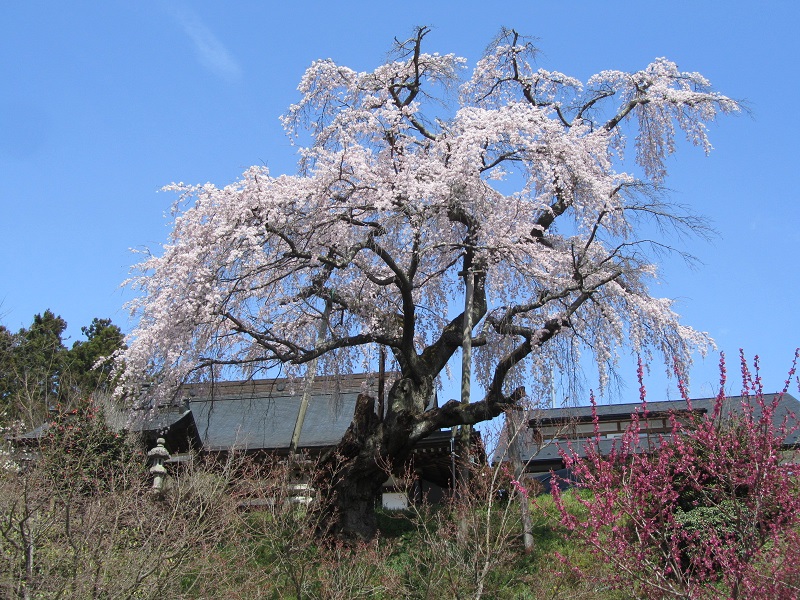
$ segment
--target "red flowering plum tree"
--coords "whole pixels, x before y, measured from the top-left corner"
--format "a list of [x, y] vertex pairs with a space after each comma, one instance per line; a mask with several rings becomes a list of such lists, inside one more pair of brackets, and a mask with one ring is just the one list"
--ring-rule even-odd
[[795, 371], [794, 365], [782, 394], [764, 395], [757, 368], [752, 373], [742, 356], [744, 384], [742, 400], [725, 399], [725, 365], [721, 360], [722, 386], [711, 413], [695, 414], [686, 390], [680, 386], [688, 411], [671, 415], [672, 432], [666, 436], [642, 435], [648, 412], [643, 386], [641, 410], [634, 414], [631, 425], [608, 456], [599, 450], [599, 434], [587, 445], [585, 458], [567, 450], [563, 455], [577, 482], [576, 487], [591, 491], [589, 497], [577, 496], [584, 509], [583, 515], [569, 514], [557, 485], [552, 490], [564, 524], [616, 573], [609, 583], [620, 589], [635, 589], [637, 598], [797, 598], [800, 590], [800, 550], [800, 487], [796, 475], [796, 465], [786, 460], [785, 442], [796, 430], [796, 416], [783, 415], [779, 405]]
[[[739, 108], [736, 102], [711, 90], [708, 80], [661, 58], [637, 72], [603, 71], [585, 82], [534, 66], [535, 47], [512, 30], [502, 31], [467, 77], [464, 58], [425, 51], [428, 29], [419, 27], [408, 41], [396, 43], [391, 59], [370, 72], [358, 72], [328, 60], [314, 62], [300, 81], [300, 99], [282, 118], [287, 131], [300, 146], [299, 174], [274, 176], [264, 167], [253, 167], [228, 186], [174, 184], [167, 187], [178, 194], [171, 238], [162, 252], [141, 262], [130, 284], [142, 294], [131, 306], [139, 321], [122, 356], [129, 388], [144, 376], [165, 382], [161, 389], [224, 370], [249, 376], [260, 369], [279, 368], [298, 376], [313, 368], [332, 375], [362, 369], [385, 347], [400, 375], [389, 388], [385, 413], [367, 420], [343, 450], [333, 486], [334, 530], [363, 538], [374, 534], [373, 498], [385, 478], [384, 465], [401, 465], [418, 441], [440, 428], [477, 423], [494, 417], [518, 403], [523, 380], [546, 383], [551, 367], [582, 348], [591, 351], [604, 378], [623, 345], [687, 364], [692, 351], [707, 344], [707, 336], [680, 324], [669, 300], [652, 297], [647, 288], [657, 273], [651, 255], [665, 243], [638, 232], [650, 220], [663, 227], [702, 228], [703, 222], [658, 194], [678, 130], [708, 152], [706, 124]], [[476, 346], [475, 365], [484, 390], [475, 402], [433, 405], [438, 378], [467, 338]], [[468, 316], [464, 307], [468, 280], [474, 292]]]

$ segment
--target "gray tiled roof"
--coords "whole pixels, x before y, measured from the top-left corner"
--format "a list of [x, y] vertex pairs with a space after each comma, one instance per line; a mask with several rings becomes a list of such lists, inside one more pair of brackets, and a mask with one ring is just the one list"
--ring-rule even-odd
[[[561, 460], [560, 450], [567, 451], [571, 450], [580, 457], [586, 457], [586, 450], [585, 441], [589, 438], [583, 438], [566, 441], [551, 442], [540, 446], [533, 441], [532, 437], [528, 434], [522, 436], [522, 443], [520, 449], [520, 458], [523, 463], [535, 464]], [[607, 439], [600, 439], [599, 444], [599, 449], [602, 455], [608, 455], [615, 441], [619, 447], [619, 440]], [[640, 444], [636, 449], [636, 453], [646, 452], [649, 445], [648, 439], [641, 439]], [[495, 460], [506, 460], [505, 458], [501, 459], [497, 451]]]
[[[568, 407], [539, 410], [537, 415], [532, 420], [551, 420], [579, 417], [591, 417], [593, 407], [588, 406]], [[640, 402], [634, 403], [610, 404], [596, 405], [596, 412], [599, 417], [610, 416], [628, 416], [642, 407]], [[742, 403], [746, 402], [757, 408], [755, 397], [729, 396], [723, 402], [723, 414], [740, 413], [742, 408]], [[668, 412], [672, 410], [687, 410], [687, 403], [683, 400], [647, 402], [647, 407], [650, 412]], [[800, 403], [791, 394], [785, 393], [779, 403], [778, 412], [781, 416], [789, 412], [800, 414]], [[712, 411], [717, 398], [698, 398], [690, 399], [693, 410]], [[770, 404], [779, 394], [772, 393], [763, 395], [765, 403]]]
[[[190, 405], [204, 450], [214, 451], [235, 448], [251, 450], [288, 448], [300, 408], [302, 394], [294, 395], [279, 394], [245, 398], [236, 397], [190, 400]], [[333, 446], [341, 439], [350, 424], [358, 394], [351, 392], [337, 394], [316, 394], [310, 398], [302, 429], [299, 446], [303, 448]]]
[[[521, 460], [535, 470], [536, 465], [552, 464], [560, 461], [560, 449], [566, 450], [568, 442], [564, 440], [539, 445], [535, 431], [535, 427], [580, 422], [591, 422], [592, 406], [581, 406], [550, 409], [536, 409], [526, 412], [523, 419], [529, 426], [521, 430], [518, 436], [520, 456]], [[779, 400], [773, 419], [774, 424], [779, 425], [786, 418], [790, 431], [784, 442], [788, 446], [800, 445], [800, 433], [797, 429], [800, 415], [800, 402], [788, 393], [780, 396], [776, 394], [763, 394], [764, 401], [768, 404], [775, 400]], [[641, 409], [641, 403], [628, 403], [595, 406], [599, 421], [628, 420], [633, 412]], [[760, 408], [753, 397], [734, 396], [726, 398], [722, 406], [722, 418], [742, 413], [746, 404], [752, 405], [755, 418], [760, 415]], [[647, 407], [650, 414], [666, 414], [672, 411], [685, 411], [689, 408], [684, 400], [648, 402]], [[692, 410], [711, 414], [715, 405], [716, 398], [691, 399]], [[590, 435], [571, 435], [570, 448], [580, 456], [585, 456], [585, 441], [594, 436]], [[499, 444], [494, 453], [494, 461], [506, 461], [508, 432], [505, 426]], [[607, 455], [614, 443], [614, 439], [600, 439], [599, 450]], [[647, 446], [647, 440], [643, 439], [641, 447], [644, 452]]]
[[[249, 450], [276, 450], [288, 448], [300, 408], [304, 385], [303, 380], [272, 379], [183, 385], [174, 404], [161, 405], [149, 410], [140, 417], [136, 426], [141, 432], [167, 428], [178, 423], [188, 412], [192, 418], [198, 441], [204, 451], [223, 451], [235, 448]], [[351, 423], [357, 397], [363, 389], [375, 396], [377, 377], [366, 374], [356, 374], [340, 377], [316, 377], [311, 388], [311, 394], [300, 437], [299, 448], [319, 448], [337, 445]]]
[[133, 413], [127, 428], [133, 432], [140, 432], [166, 430], [188, 416], [189, 412], [188, 407], [176, 406], [168, 406], [145, 411], [145, 410], [137, 411], [142, 414]]
[[[529, 421], [531, 426], [576, 420], [583, 421], [591, 421], [592, 406], [549, 409], [538, 411]], [[797, 419], [800, 415], [800, 402], [790, 394], [763, 394], [764, 404], [770, 405], [774, 400], [778, 401], [773, 421], [777, 426], [786, 418], [790, 424], [797, 423]], [[754, 418], [758, 418], [761, 412], [755, 397], [729, 396], [723, 401], [721, 415], [723, 419], [743, 412], [745, 405], [753, 407]], [[599, 420], [626, 419], [634, 412], [642, 408], [641, 403], [628, 403], [624, 404], [597, 405], [596, 410]], [[647, 402], [647, 408], [650, 413], [665, 413], [689, 410], [685, 400]], [[690, 399], [692, 410], [711, 414], [715, 408], [716, 398]], [[800, 436], [800, 432], [794, 430], [786, 439], [786, 444], [795, 444]]]

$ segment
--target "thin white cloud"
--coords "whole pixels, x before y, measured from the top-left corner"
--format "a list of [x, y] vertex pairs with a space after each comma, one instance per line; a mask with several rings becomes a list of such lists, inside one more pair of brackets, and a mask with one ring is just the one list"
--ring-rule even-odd
[[171, 2], [170, 12], [192, 42], [198, 59], [201, 65], [218, 76], [229, 81], [239, 79], [242, 75], [242, 68], [231, 53], [206, 25], [202, 21], [195, 11], [184, 5], [178, 5]]

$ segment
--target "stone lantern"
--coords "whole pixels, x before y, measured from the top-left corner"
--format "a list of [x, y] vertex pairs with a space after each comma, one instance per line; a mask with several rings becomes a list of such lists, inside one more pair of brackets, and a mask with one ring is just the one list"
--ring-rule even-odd
[[167, 471], [164, 465], [165, 461], [169, 459], [170, 455], [165, 446], [165, 442], [164, 438], [158, 438], [156, 442], [156, 446], [148, 452], [148, 457], [152, 465], [149, 470], [153, 477], [153, 482], [152, 489], [153, 493], [160, 495], [163, 491], [164, 483], [166, 477]]

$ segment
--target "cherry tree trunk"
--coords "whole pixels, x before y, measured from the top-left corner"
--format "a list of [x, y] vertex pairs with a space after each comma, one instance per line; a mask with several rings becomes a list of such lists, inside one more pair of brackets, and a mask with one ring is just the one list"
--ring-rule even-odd
[[323, 458], [315, 476], [315, 486], [319, 501], [315, 510], [320, 534], [350, 541], [373, 539], [377, 533], [377, 522], [375, 510], [382, 486], [390, 475], [389, 460], [380, 458], [386, 456], [383, 441], [383, 425], [375, 411], [375, 399], [362, 393], [358, 398], [353, 420], [345, 435], [337, 447]]
[[318, 531], [324, 535], [347, 541], [363, 541], [373, 539], [377, 533], [376, 504], [379, 498], [382, 485], [388, 478], [388, 473], [379, 467], [377, 461], [355, 457], [337, 464], [332, 480], [323, 485], [323, 493], [319, 496], [321, 501], [318, 507]]
[[388, 396], [388, 409], [384, 417], [375, 412], [375, 398], [362, 393], [358, 398], [352, 422], [339, 444], [321, 460], [314, 479], [318, 501], [314, 510], [320, 534], [344, 540], [370, 540], [377, 534], [377, 521], [375, 511], [382, 487], [390, 475], [402, 476], [417, 443], [434, 431], [456, 425], [472, 425], [495, 417], [505, 411], [518, 408], [518, 403], [525, 395], [524, 387], [517, 389], [510, 395], [466, 404], [452, 399], [439, 408], [429, 405], [434, 396], [433, 377], [417, 379], [402, 377], [393, 384]]

